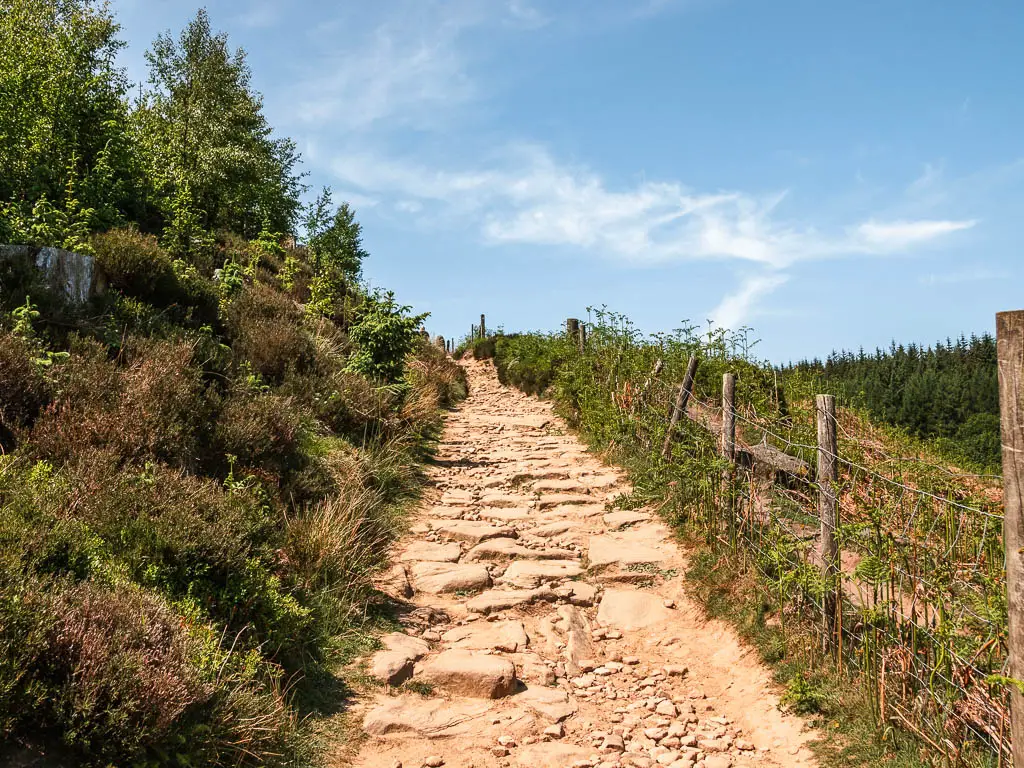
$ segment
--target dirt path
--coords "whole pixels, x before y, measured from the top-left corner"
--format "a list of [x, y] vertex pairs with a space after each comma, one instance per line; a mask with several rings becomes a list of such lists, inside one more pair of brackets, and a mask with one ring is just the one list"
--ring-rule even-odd
[[546, 404], [499, 385], [490, 362], [469, 362], [471, 396], [449, 419], [432, 478], [436, 490], [398, 552], [399, 563], [382, 586], [409, 604], [402, 621], [407, 631], [385, 637], [387, 648], [370, 659], [370, 672], [392, 682], [362, 713], [367, 738], [354, 764], [363, 768], [436, 766], [473, 767], [654, 766], [725, 768], [732, 766], [814, 766], [807, 742], [812, 736], [801, 719], [779, 712], [768, 672], [725, 624], [707, 620], [683, 591], [685, 560], [664, 525], [645, 511], [607, 511], [607, 502], [628, 488], [618, 472], [591, 456]]

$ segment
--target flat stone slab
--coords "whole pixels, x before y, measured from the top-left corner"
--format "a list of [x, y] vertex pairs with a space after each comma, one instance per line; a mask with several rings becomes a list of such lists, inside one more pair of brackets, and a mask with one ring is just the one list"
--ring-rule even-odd
[[381, 641], [388, 651], [403, 653], [413, 660], [417, 660], [428, 653], [430, 648], [429, 643], [421, 638], [411, 636], [402, 632], [393, 632], [382, 636]]
[[462, 506], [454, 506], [438, 505], [430, 508], [426, 513], [428, 517], [436, 519], [459, 519], [468, 509]]
[[467, 562], [486, 561], [502, 561], [530, 557], [533, 551], [521, 546], [515, 539], [507, 538], [495, 538], [483, 541], [469, 550], [464, 557]]
[[404, 695], [397, 697], [383, 697], [382, 703], [369, 711], [363, 720], [363, 729], [371, 735], [380, 736], [415, 734], [425, 738], [442, 738], [473, 733], [479, 729], [478, 718], [490, 709], [490, 703], [472, 700], [425, 699], [417, 695]]
[[576, 519], [596, 517], [604, 514], [607, 510], [603, 503], [594, 503], [594, 497], [587, 497], [590, 503], [570, 504], [564, 504], [547, 510], [546, 514], [546, 518], [550, 520], [559, 519]]
[[417, 666], [416, 678], [436, 685], [452, 693], [477, 698], [497, 699], [511, 694], [516, 688], [515, 665], [509, 660], [502, 657], [458, 649], [451, 649], [428, 658]]
[[416, 591], [435, 594], [476, 591], [489, 587], [491, 583], [490, 575], [484, 565], [472, 564], [458, 564], [427, 562], [417, 562], [410, 565], [413, 586]]
[[640, 629], [669, 621], [673, 618], [672, 611], [665, 607], [660, 597], [646, 592], [629, 590], [606, 589], [602, 597], [598, 611], [597, 620], [601, 624], [627, 630]]
[[460, 521], [445, 522], [437, 523], [433, 527], [437, 533], [447, 538], [466, 542], [474, 545], [486, 540], [500, 537], [517, 538], [515, 530], [506, 526], [495, 526], [485, 522], [460, 520]]
[[561, 598], [569, 600], [573, 605], [584, 606], [590, 606], [594, 604], [599, 590], [595, 586], [583, 581], [570, 581], [555, 589], [556, 594]]
[[578, 711], [578, 703], [564, 691], [560, 689], [534, 685], [516, 695], [514, 701], [525, 706], [547, 720], [553, 722], [558, 722], [566, 719]]
[[480, 517], [486, 520], [494, 520], [502, 522], [510, 522], [526, 520], [535, 516], [536, 512], [532, 508], [526, 507], [507, 507], [503, 508], [487, 508], [481, 509], [478, 513]]
[[567, 492], [576, 492], [585, 495], [588, 485], [581, 479], [566, 478], [560, 479], [556, 479], [552, 478], [539, 480], [532, 485], [531, 490], [536, 493]]
[[652, 516], [648, 513], [629, 510], [622, 510], [606, 513], [603, 517], [604, 523], [611, 529], [616, 530], [638, 523], [649, 521]]
[[482, 542], [468, 551], [465, 556], [466, 562], [485, 561], [504, 561], [517, 559], [526, 560], [552, 560], [573, 559], [577, 556], [572, 551], [553, 548], [533, 549], [522, 546], [514, 539], [498, 538], [486, 540]]
[[442, 494], [440, 501], [440, 505], [468, 505], [473, 503], [474, 499], [474, 495], [472, 491], [464, 489], [453, 488], [446, 491]]
[[500, 493], [492, 493], [483, 494], [480, 499], [480, 504], [487, 507], [515, 507], [517, 508], [529, 506], [531, 499], [526, 496], [516, 494]]
[[499, 579], [499, 583], [526, 589], [536, 588], [545, 583], [567, 579], [575, 578], [583, 573], [582, 565], [577, 561], [565, 559], [532, 561], [516, 561], [511, 563]]
[[494, 650], [512, 653], [519, 652], [529, 646], [529, 639], [522, 622], [513, 620], [502, 622], [477, 622], [451, 629], [441, 637], [444, 642], [456, 648], [471, 650]]
[[655, 547], [639, 541], [626, 538], [620, 535], [611, 534], [590, 537], [588, 547], [588, 558], [591, 568], [601, 568], [613, 565], [626, 566], [631, 565], [659, 563], [669, 558], [669, 554], [664, 549]]
[[603, 474], [585, 475], [576, 475], [577, 479], [591, 489], [605, 489], [610, 488], [620, 482], [620, 478], [616, 474], [611, 474], [601, 473]]
[[567, 627], [566, 638], [566, 646], [564, 650], [567, 671], [573, 675], [579, 674], [580, 670], [579, 663], [584, 660], [596, 658], [598, 654], [592, 635], [591, 623], [583, 613], [575, 606], [563, 606], [558, 607], [558, 612]]
[[426, 541], [415, 541], [406, 548], [400, 557], [401, 561], [422, 561], [454, 563], [458, 561], [462, 554], [461, 547], [456, 543], [438, 543]]
[[545, 538], [549, 538], [561, 535], [578, 527], [579, 523], [573, 520], [560, 520], [541, 525], [529, 530], [530, 535]]
[[556, 599], [555, 593], [549, 587], [540, 587], [530, 590], [488, 590], [466, 601], [466, 609], [472, 613], [488, 614], [492, 612], [504, 610], [531, 603], [538, 600], [552, 601]]

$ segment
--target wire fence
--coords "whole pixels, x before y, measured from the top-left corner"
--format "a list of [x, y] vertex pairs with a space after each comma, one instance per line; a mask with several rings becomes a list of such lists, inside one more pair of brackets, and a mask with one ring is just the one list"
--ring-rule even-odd
[[[821, 539], [814, 470], [817, 453], [813, 412], [768, 419], [740, 403], [734, 408], [739, 459], [735, 468], [719, 455], [717, 464], [709, 460], [718, 447], [724, 406], [694, 396], [669, 461], [698, 461], [721, 470], [723, 482], [712, 471], [692, 481], [681, 523], [701, 532], [718, 551], [756, 569], [763, 586], [782, 604], [782, 613], [807, 619], [818, 628], [820, 643], [839, 667], [862, 678], [880, 721], [912, 732], [948, 765], [1002, 765], [1010, 763], [1009, 696], [1007, 686], [1007, 614], [1001, 502], [994, 488], [999, 476], [964, 473], [922, 457], [890, 455], [879, 441], [858, 431], [861, 425], [842, 412], [837, 420], [839, 477], [835, 489], [840, 521], [835, 533], [840, 549], [838, 572], [830, 573], [818, 548]], [[662, 443], [679, 385], [651, 375], [607, 376], [607, 392], [622, 421], [619, 426], [653, 451]]]

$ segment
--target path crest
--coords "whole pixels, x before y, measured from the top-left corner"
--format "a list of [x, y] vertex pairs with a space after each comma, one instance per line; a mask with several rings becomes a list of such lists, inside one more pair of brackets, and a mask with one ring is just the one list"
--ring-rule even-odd
[[768, 670], [724, 622], [709, 620], [684, 591], [685, 558], [666, 527], [648, 510], [613, 510], [609, 502], [629, 488], [620, 471], [592, 457], [546, 403], [500, 385], [490, 361], [468, 361], [470, 397], [450, 414], [434, 465], [430, 468], [431, 490], [407, 537], [396, 550], [395, 565], [379, 585], [408, 607], [401, 619], [406, 631], [383, 637], [385, 648], [368, 660], [370, 673], [391, 683], [361, 707], [366, 739], [354, 764], [359, 768], [446, 766], [453, 768], [640, 767], [713, 768], [817, 765], [806, 743], [815, 736], [801, 718], [780, 712]]

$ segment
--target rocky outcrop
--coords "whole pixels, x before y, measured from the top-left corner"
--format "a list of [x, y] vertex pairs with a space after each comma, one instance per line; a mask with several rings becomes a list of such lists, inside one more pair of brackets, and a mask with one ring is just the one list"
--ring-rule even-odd
[[82, 304], [88, 301], [91, 296], [102, 293], [106, 283], [96, 270], [93, 257], [53, 247], [38, 247], [23, 245], [0, 245], [0, 263], [6, 264], [15, 269], [27, 270], [34, 269], [40, 272], [46, 285], [55, 293], [62, 296], [73, 304]]

